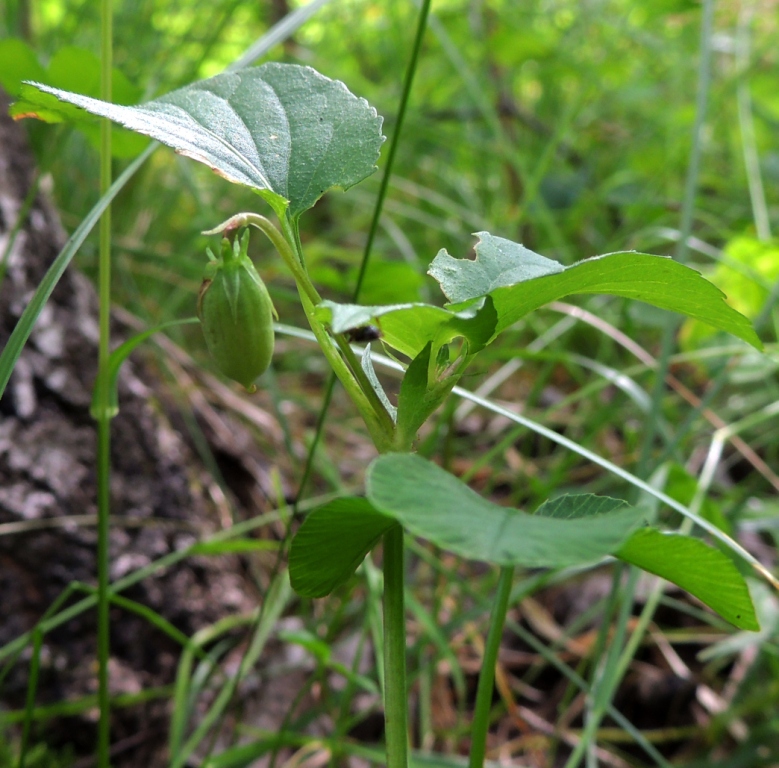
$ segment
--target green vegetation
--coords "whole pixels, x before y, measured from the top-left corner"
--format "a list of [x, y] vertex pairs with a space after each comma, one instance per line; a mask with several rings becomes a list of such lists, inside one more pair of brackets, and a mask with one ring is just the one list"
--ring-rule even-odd
[[[240, 58], [271, 21], [232, 2], [138, 18], [142, 9], [117, 7], [112, 53], [119, 71], [113, 105], [104, 98], [108, 68], [88, 53], [105, 34], [82, 6], [72, 27], [62, 2], [42, 5], [29, 44], [10, 38], [0, 46], [0, 61], [15, 61], [2, 83], [18, 97], [11, 113], [58, 124], [30, 128], [42, 164], [60, 188], [84, 190], [59, 202], [65, 219], [81, 230], [51, 274], [58, 275], [79, 248], [79, 266], [99, 273], [106, 312], [108, 263], [113, 264], [112, 301], [128, 309], [150, 330], [103, 360], [93, 410], [104, 434], [116, 407], [111, 382], [128, 351], [160, 327], [206, 368], [203, 340], [187, 325], [204, 262], [193, 258], [216, 233], [235, 238], [235, 253], [245, 259], [249, 226], [259, 229], [273, 248], [252, 252], [260, 274], [237, 314], [247, 327], [246, 361], [227, 335], [208, 330], [238, 316], [229, 301], [201, 315], [217, 368], [250, 388], [274, 349], [269, 324], [273, 304], [292, 339], [273, 359], [272, 374], [258, 380], [261, 402], [281, 413], [282, 390], [319, 415], [317, 433], [286, 436], [310, 449], [302, 464], [292, 451], [283, 463], [302, 500], [327, 494], [296, 530], [286, 567], [274, 573], [236, 674], [205, 692], [193, 656], [225, 630], [184, 641], [169, 737], [171, 765], [239, 766], [289, 747], [384, 763], [383, 749], [357, 741], [357, 691], [384, 698], [386, 765], [404, 768], [409, 760], [451, 765], [468, 753], [472, 768], [507, 754], [536, 765], [769, 765], [776, 755], [775, 577], [738, 539], [747, 531], [774, 543], [776, 474], [776, 246], [770, 232], [778, 202], [766, 180], [776, 173], [776, 60], [765, 10], [674, 2], [581, 4], [494, 2], [422, 4], [327, 3], [258, 68]], [[328, 692], [312, 710], [293, 709], [275, 734], [236, 724], [236, 746], [214, 751], [209, 736], [235, 701], [273, 633], [314, 658], [317, 684]], [[724, 706], [671, 723], [658, 711], [633, 723], [621, 706], [648, 649], [656, 649], [677, 676], [719, 696]], [[85, 238], [94, 221], [97, 126], [89, 115], [105, 116], [133, 131], [99, 143], [103, 167], [151, 150], [136, 133], [158, 140], [201, 166], [162, 151], [122, 176], [98, 258]], [[335, 403], [355, 441], [372, 443], [379, 455], [358, 478], [341, 471], [350, 453], [326, 439], [334, 377], [342, 386]], [[357, 636], [385, 661], [370, 673], [334, 660], [333, 647], [342, 636]], [[552, 596], [574, 580], [592, 584], [605, 571], [610, 588], [557, 618]], [[0, 359], [4, 382], [56, 276], [45, 282]], [[741, 631], [729, 637], [722, 620], [655, 580], [644, 586], [639, 568], [681, 586]], [[100, 648], [101, 767], [107, 764], [106, 647]], [[97, 596], [105, 638], [108, 601], [118, 598], [103, 561]], [[499, 653], [501, 643], [535, 657], [514, 676]], [[308, 737], [305, 724], [318, 713], [330, 719], [329, 739]], [[276, 632], [284, 612], [307, 617], [299, 634]], [[290, 584], [304, 600], [334, 594], [312, 613], [292, 600]], [[383, 541], [383, 586], [370, 552]], [[108, 445], [102, 443], [97, 472], [106, 486]], [[303, 391], [303, 373], [317, 375], [317, 398]], [[732, 294], [742, 316], [701, 273]], [[683, 661], [678, 648], [689, 642], [700, 653]], [[9, 36], [28, 27], [10, 15]], [[26, 735], [36, 712], [30, 703], [24, 719]], [[171, 53], [167, 33], [186, 42]], [[373, 177], [385, 130], [390, 137]], [[52, 152], [51, 130], [64, 137]], [[209, 704], [194, 717], [198, 695]], [[383, 629], [376, 616], [383, 592]]]

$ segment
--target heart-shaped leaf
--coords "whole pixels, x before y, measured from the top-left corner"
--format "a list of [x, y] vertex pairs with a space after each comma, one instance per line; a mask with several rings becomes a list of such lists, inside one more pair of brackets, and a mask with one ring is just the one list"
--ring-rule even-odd
[[347, 189], [374, 172], [383, 137], [381, 133], [382, 119], [366, 101], [351, 94], [343, 83], [329, 79], [309, 67], [271, 62], [258, 67], [223, 74], [185, 87], [137, 107], [121, 106], [39, 84], [27, 85], [22, 95], [28, 107], [25, 116], [34, 116], [37, 108], [49, 114], [57, 108], [50, 95], [158, 140], [186, 156], [203, 163], [228, 180], [254, 188], [282, 215], [287, 206], [293, 219], [309, 208], [330, 188]]
[[556, 501], [557, 511], [553, 516], [529, 514], [517, 509], [502, 507], [484, 499], [455, 477], [429, 461], [412, 454], [387, 454], [376, 458], [369, 468], [366, 483], [367, 497], [376, 510], [395, 519], [412, 533], [464, 557], [504, 565], [520, 565], [526, 567], [560, 567], [593, 561], [618, 549], [633, 529], [642, 523], [642, 513], [623, 501], [588, 495], [567, 497]]
[[738, 628], [755, 631], [760, 629], [747, 584], [731, 559], [722, 552], [693, 537], [674, 534], [666, 534], [654, 529], [646, 528], [637, 531], [614, 553], [617, 557], [676, 584], [692, 594]]
[[498, 317], [496, 334], [532, 311], [552, 301], [577, 293], [601, 293], [631, 298], [692, 317], [744, 340], [759, 349], [762, 345], [748, 319], [727, 304], [723, 293], [696, 271], [669, 258], [634, 252], [619, 252], [587, 259], [566, 268], [510, 241], [480, 231], [475, 260], [455, 259], [442, 249], [432, 263], [429, 272], [439, 283], [455, 309], [488, 293], [493, 299]]

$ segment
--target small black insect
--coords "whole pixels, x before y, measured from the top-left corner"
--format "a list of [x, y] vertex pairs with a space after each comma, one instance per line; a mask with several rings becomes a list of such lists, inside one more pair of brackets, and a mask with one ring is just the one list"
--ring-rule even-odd
[[363, 326], [351, 329], [344, 333], [350, 342], [364, 343], [380, 339], [382, 335], [380, 329], [376, 326], [370, 325]]

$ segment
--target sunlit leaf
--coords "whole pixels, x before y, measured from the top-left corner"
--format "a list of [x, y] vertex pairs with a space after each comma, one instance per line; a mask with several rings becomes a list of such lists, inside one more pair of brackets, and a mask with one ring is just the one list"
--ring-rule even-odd
[[327, 191], [334, 188], [347, 189], [373, 173], [383, 137], [381, 133], [382, 120], [367, 102], [351, 94], [343, 83], [329, 79], [308, 67], [270, 62], [258, 67], [222, 74], [180, 89], [136, 107], [119, 106], [37, 83], [24, 90], [25, 101], [41, 109], [25, 109], [25, 116], [46, 116], [57, 110], [50, 96], [114, 121], [132, 130], [158, 140], [186, 156], [202, 162], [229, 181], [252, 187], [282, 215], [288, 204], [292, 218], [311, 207]]
[[[771, 288], [779, 277], [779, 245], [776, 240], [763, 241], [758, 238], [745, 235], [739, 235], [728, 242], [722, 250], [723, 258], [713, 269], [706, 271], [706, 276], [728, 296], [729, 303], [746, 316], [752, 318], [757, 316], [770, 295]], [[712, 336], [715, 331], [691, 319], [685, 323], [681, 330], [680, 337], [683, 348], [692, 350], [700, 347], [702, 342]]]
[[20, 90], [22, 81], [26, 79], [42, 80], [45, 76], [45, 71], [34, 51], [25, 41], [15, 38], [0, 40], [0, 84], [10, 95], [17, 95]]

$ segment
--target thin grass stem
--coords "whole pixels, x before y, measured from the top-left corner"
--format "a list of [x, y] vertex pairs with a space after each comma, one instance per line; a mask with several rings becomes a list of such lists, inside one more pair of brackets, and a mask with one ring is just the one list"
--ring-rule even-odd
[[739, 17], [736, 38], [736, 62], [738, 69], [737, 102], [744, 160], [756, 233], [759, 240], [766, 241], [771, 239], [770, 219], [761, 172], [754, 124], [751, 95], [748, 77], [750, 46], [750, 31], [754, 10], [753, 4], [747, 2], [742, 5]]
[[[110, 761], [110, 703], [109, 680], [110, 636], [109, 550], [110, 528], [110, 448], [111, 444], [110, 379], [111, 246], [111, 206], [107, 205], [100, 220], [99, 237], [99, 330], [97, 396], [97, 493], [98, 515], [97, 567], [98, 585], [97, 609], [98, 697], [99, 717], [97, 743], [97, 768], [108, 768]], [[101, 98], [106, 101], [112, 100], [113, 33], [112, 26], [113, 19], [111, 0], [101, 0]], [[111, 186], [111, 122], [105, 118], [101, 123], [100, 158], [100, 194], [106, 196]]]
[[478, 684], [471, 733], [471, 746], [469, 762], [469, 768], [482, 768], [485, 762], [487, 734], [489, 725], [496, 666], [512, 587], [514, 572], [514, 567], [502, 567], [496, 595], [490, 618], [490, 623]]
[[[357, 278], [352, 296], [352, 303], [358, 302], [385, 202], [388, 191], [400, 138], [414, 79], [418, 66], [419, 55], [428, 21], [431, 0], [423, 0], [418, 17], [414, 43], [405, 76], [396, 118], [395, 129], [390, 140], [386, 163], [378, 192]], [[313, 464], [313, 455], [320, 443], [337, 376], [333, 372], [328, 379], [315, 435], [310, 447], [303, 476], [299, 485], [296, 499], [302, 498]]]
[[25, 708], [25, 716], [22, 735], [18, 768], [25, 768], [28, 748], [32, 725], [34, 718], [35, 703], [40, 669], [40, 658], [43, 640], [43, 633], [38, 629], [33, 636], [33, 645]]
[[[675, 260], [686, 263], [696, 202], [705, 123], [711, 83], [711, 66], [714, 11], [714, 0], [703, 0], [702, 11], [696, 107], [690, 154], [681, 209], [680, 234], [675, 250]], [[652, 408], [646, 419], [646, 427], [636, 474], [640, 477], [646, 477], [649, 473], [649, 463], [653, 444], [657, 434], [657, 427], [660, 422], [662, 400], [665, 393], [665, 385], [678, 322], [674, 316], [665, 317], [660, 353], [657, 358], [657, 375], [652, 393]]]

